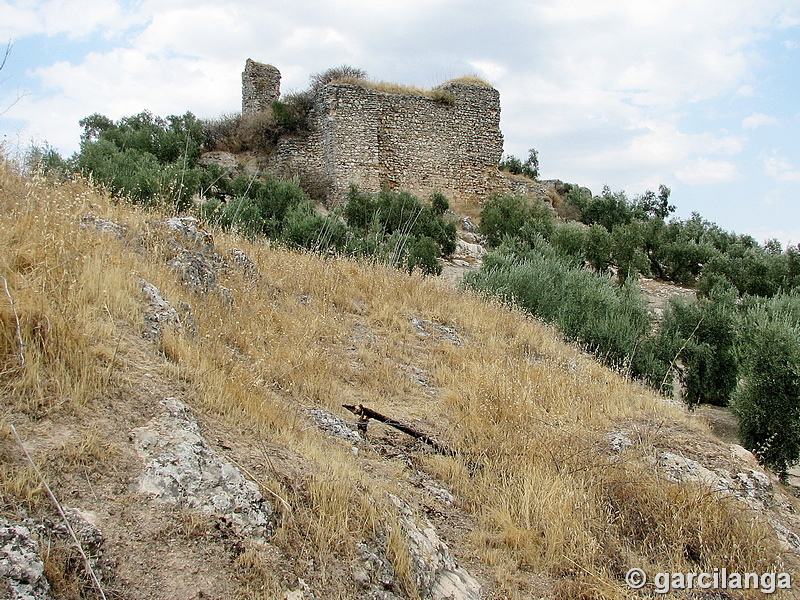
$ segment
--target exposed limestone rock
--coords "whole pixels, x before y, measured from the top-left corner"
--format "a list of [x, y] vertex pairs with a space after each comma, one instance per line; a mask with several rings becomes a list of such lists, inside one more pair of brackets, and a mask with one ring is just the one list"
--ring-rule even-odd
[[284, 595], [284, 600], [317, 600], [307, 583], [302, 579], [298, 578], [298, 582], [299, 588], [292, 591], [287, 591]]
[[446, 544], [440, 540], [433, 526], [425, 520], [421, 527], [417, 525], [412, 512], [408, 505], [398, 497], [390, 495], [391, 499], [397, 507], [402, 528], [407, 538], [415, 582], [422, 597], [434, 600], [480, 600], [480, 585], [469, 573], [457, 566]]
[[456, 248], [449, 258], [450, 263], [459, 267], [479, 269], [483, 262], [483, 257], [486, 252], [485, 248], [481, 244], [468, 242], [461, 238], [467, 235], [477, 240], [474, 234], [462, 234], [460, 238], [456, 240]]
[[259, 277], [260, 273], [255, 265], [245, 252], [237, 248], [231, 248], [229, 252], [232, 262], [242, 268], [244, 274], [250, 277], [255, 278]]
[[345, 440], [354, 444], [360, 444], [364, 442], [363, 438], [358, 432], [351, 429], [346, 420], [336, 415], [332, 414], [317, 408], [308, 410], [320, 428], [334, 436]]
[[740, 472], [735, 475], [735, 480], [739, 485], [740, 495], [749, 500], [755, 500], [763, 503], [768, 502], [772, 499], [774, 490], [772, 481], [765, 473], [752, 469], [747, 469], [746, 471]]
[[181, 318], [178, 312], [171, 303], [164, 299], [161, 293], [156, 286], [142, 279], [138, 279], [137, 282], [148, 302], [148, 308], [145, 312], [145, 322], [146, 326], [145, 337], [156, 339], [160, 338], [163, 333], [165, 327], [171, 325], [182, 329], [182, 323]]
[[193, 291], [204, 294], [217, 286], [217, 267], [212, 257], [208, 257], [202, 253], [184, 250], [169, 262], [170, 267], [177, 273], [181, 281], [187, 284]]
[[748, 467], [753, 468], [758, 468], [759, 464], [754, 454], [738, 444], [731, 444], [730, 447], [731, 458], [736, 461], [742, 463]]
[[92, 226], [101, 231], [113, 234], [118, 238], [122, 238], [127, 232], [127, 228], [111, 221], [103, 219], [91, 214], [88, 214], [81, 219], [81, 226], [85, 228]]
[[608, 432], [604, 437], [609, 444], [613, 453], [619, 453], [634, 445], [634, 443], [630, 438], [631, 432], [628, 430], [621, 430], [617, 431]]
[[167, 398], [163, 402], [167, 412], [144, 427], [134, 430], [131, 434], [138, 452], [145, 462], [143, 473], [139, 478], [137, 492], [155, 497], [158, 501], [198, 510], [224, 517], [233, 523], [242, 533], [262, 537], [267, 535], [272, 524], [273, 508], [262, 496], [257, 484], [245, 478], [236, 466], [213, 450], [202, 436], [198, 425], [186, 405], [174, 398]]
[[1, 596], [15, 600], [50, 600], [49, 586], [44, 573], [44, 564], [39, 554], [39, 546], [37, 541], [33, 538], [30, 530], [24, 526], [0, 520], [0, 594], [9, 594]]
[[729, 481], [723, 479], [712, 471], [701, 465], [697, 461], [669, 452], [660, 452], [658, 459], [658, 464], [666, 470], [670, 479], [674, 481], [691, 481], [703, 484], [713, 489], [722, 490], [730, 489], [731, 486]]
[[188, 242], [196, 245], [206, 250], [213, 250], [214, 246], [213, 236], [205, 229], [198, 219], [191, 217], [172, 217], [165, 222], [166, 226], [171, 230], [177, 233], [182, 237], [184, 242]]
[[364, 543], [359, 543], [356, 548], [361, 564], [354, 568], [353, 576], [357, 581], [370, 590], [369, 599], [395, 600], [396, 596], [387, 590], [395, 584], [394, 569], [390, 561], [386, 559], [380, 551], [372, 548]]
[[455, 329], [432, 321], [415, 317], [412, 317], [408, 320], [421, 336], [427, 337], [431, 335], [431, 329], [437, 337], [445, 339], [457, 346], [463, 346], [464, 343]]
[[234, 154], [222, 151], [213, 151], [202, 154], [198, 160], [199, 166], [207, 167], [215, 165], [221, 168], [226, 176], [232, 176], [240, 167], [239, 163]]

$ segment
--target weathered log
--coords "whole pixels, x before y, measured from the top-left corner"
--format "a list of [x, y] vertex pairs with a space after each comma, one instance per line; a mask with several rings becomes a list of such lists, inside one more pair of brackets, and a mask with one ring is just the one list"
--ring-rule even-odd
[[358, 428], [362, 433], [366, 433], [367, 422], [371, 419], [381, 422], [427, 444], [436, 452], [443, 455], [452, 456], [456, 456], [456, 452], [427, 435], [418, 431], [407, 425], [386, 416], [360, 404], [356, 406], [344, 404], [342, 406], [359, 417], [359, 421]]

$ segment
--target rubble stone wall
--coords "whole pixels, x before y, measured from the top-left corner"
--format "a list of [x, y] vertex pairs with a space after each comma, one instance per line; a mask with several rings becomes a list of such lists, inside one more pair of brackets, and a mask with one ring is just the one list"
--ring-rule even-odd
[[271, 65], [259, 63], [247, 58], [244, 72], [242, 74], [242, 113], [246, 114], [260, 111], [270, 106], [273, 101], [280, 97], [280, 83], [281, 75], [279, 70]]
[[440, 86], [449, 101], [411, 93], [391, 93], [351, 83], [331, 83], [318, 90], [310, 117], [312, 132], [306, 135], [283, 138], [268, 162], [268, 169], [284, 174], [306, 171], [331, 181], [334, 202], [343, 199], [351, 183], [365, 191], [376, 192], [383, 187], [395, 190], [406, 190], [423, 197], [437, 190], [456, 201], [482, 201], [494, 193], [519, 192], [524, 186], [512, 181], [497, 169], [503, 150], [503, 138], [500, 128], [500, 102], [498, 90], [485, 85], [454, 81]]

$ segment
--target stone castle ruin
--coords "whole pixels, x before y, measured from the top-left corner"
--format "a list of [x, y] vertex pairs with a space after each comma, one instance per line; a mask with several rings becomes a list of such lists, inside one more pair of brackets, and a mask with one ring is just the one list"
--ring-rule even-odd
[[[422, 198], [437, 190], [456, 202], [482, 201], [495, 193], [523, 193], [542, 195], [541, 185], [500, 172], [498, 166], [503, 150], [503, 138], [500, 128], [500, 104], [498, 91], [484, 82], [466, 78], [448, 82], [438, 87], [432, 97], [408, 90], [388, 91], [357, 83], [334, 81], [317, 89], [309, 116], [310, 134], [282, 137], [267, 164], [270, 171], [315, 173], [330, 182], [333, 200], [345, 197], [351, 183], [365, 191], [376, 192], [383, 188], [408, 191]], [[242, 77], [243, 115], [263, 110], [280, 97], [280, 72], [274, 66], [257, 63], [248, 59]]]

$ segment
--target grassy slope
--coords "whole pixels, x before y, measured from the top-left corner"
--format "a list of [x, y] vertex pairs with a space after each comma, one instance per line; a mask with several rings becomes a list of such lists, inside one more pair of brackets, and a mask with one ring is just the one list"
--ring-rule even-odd
[[[8, 281], [8, 297], [0, 280], [0, 391], [3, 397], [0, 491], [4, 515], [53, 513], [39, 483], [23, 461], [6, 424], [14, 423], [59, 496], [99, 515], [121, 597], [148, 598], [172, 588], [174, 598], [198, 585], [224, 596], [280, 598], [302, 578], [326, 599], [360, 597], [350, 574], [359, 540], [385, 547], [408, 596], [414, 596], [407, 554], [387, 492], [399, 495], [431, 519], [456, 556], [497, 597], [624, 598], [630, 594], [621, 577], [632, 565], [656, 571], [757, 570], [794, 561], [781, 550], [763, 516], [726, 497], [662, 478], [648, 459], [662, 449], [677, 449], [694, 458], [727, 455], [727, 447], [712, 440], [678, 409], [591, 361], [543, 325], [510, 308], [452, 290], [442, 283], [363, 263], [290, 252], [218, 233], [217, 252], [239, 247], [257, 264], [260, 279], [232, 269], [220, 278], [237, 300], [229, 307], [218, 293], [200, 296], [180, 285], [165, 263], [174, 253], [154, 214], [115, 204], [82, 183], [55, 185], [21, 179], [4, 163], [0, 168], [0, 272]], [[229, 543], [204, 517], [157, 507], [127, 490], [140, 468], [126, 432], [149, 421], [163, 396], [181, 397], [196, 411], [205, 433], [249, 472], [282, 510], [281, 526], [269, 544]], [[373, 448], [359, 452], [315, 428], [305, 409], [316, 407], [347, 417], [341, 403], [361, 403], [417, 426], [461, 452], [457, 458], [432, 455], [397, 432], [372, 424]], [[174, 305], [184, 300], [192, 306], [199, 331], [196, 338], [168, 332], [159, 346], [143, 339], [143, 299], [135, 283], [138, 276], [154, 283]], [[124, 239], [80, 226], [80, 218], [90, 212], [129, 227]], [[453, 507], [439, 504], [419, 485], [420, 478], [434, 478], [457, 496]], [[621, 455], [611, 453], [605, 433], [626, 428], [636, 443]], [[63, 597], [74, 597], [64, 557], [49, 555], [51, 579], [63, 575]], [[455, 344], [433, 324], [454, 328], [463, 344]], [[413, 317], [428, 321], [424, 335], [409, 321]], [[141, 525], [140, 534], [131, 535], [132, 522]]]

